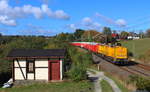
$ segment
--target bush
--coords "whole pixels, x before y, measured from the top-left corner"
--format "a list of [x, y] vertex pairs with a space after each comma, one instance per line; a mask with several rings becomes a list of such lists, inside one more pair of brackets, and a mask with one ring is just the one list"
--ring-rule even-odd
[[87, 77], [86, 73], [86, 69], [92, 62], [91, 61], [91, 57], [90, 53], [79, 52], [76, 48], [71, 48], [70, 46], [69, 52], [72, 62], [73, 63], [69, 72], [67, 73], [70, 78], [74, 81], [76, 81], [85, 80]]
[[87, 79], [86, 78], [86, 68], [85, 68], [81, 65], [72, 65], [72, 67], [70, 71], [68, 73], [69, 77], [74, 81], [79, 81]]
[[150, 91], [150, 79], [138, 76], [130, 76], [130, 81], [136, 85], [137, 89], [141, 90], [145, 90]]

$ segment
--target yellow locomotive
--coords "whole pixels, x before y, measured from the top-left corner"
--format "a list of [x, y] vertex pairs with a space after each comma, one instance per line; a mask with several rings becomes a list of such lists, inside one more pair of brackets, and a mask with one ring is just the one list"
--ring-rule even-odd
[[127, 57], [128, 59], [127, 54], [127, 48], [126, 48], [122, 46], [115, 46], [103, 45], [99, 45], [98, 48], [98, 54], [99, 54], [103, 57], [107, 57], [105, 58], [111, 61], [111, 62], [120, 64], [128, 62], [127, 61]]

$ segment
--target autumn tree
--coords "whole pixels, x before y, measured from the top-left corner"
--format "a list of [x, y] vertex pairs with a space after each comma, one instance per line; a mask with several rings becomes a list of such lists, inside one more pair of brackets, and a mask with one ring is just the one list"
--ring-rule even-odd
[[150, 38], [150, 30], [149, 28], [146, 32], [146, 36]]
[[82, 40], [90, 41], [94, 41], [95, 40], [94, 37], [99, 34], [101, 34], [95, 30], [86, 30], [83, 34], [81, 38], [82, 38]]

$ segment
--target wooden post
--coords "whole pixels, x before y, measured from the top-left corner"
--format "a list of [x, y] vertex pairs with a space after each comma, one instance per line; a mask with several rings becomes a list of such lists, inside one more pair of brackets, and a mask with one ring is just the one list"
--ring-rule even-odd
[[100, 68], [99, 64], [97, 64], [98, 70], [100, 70]]

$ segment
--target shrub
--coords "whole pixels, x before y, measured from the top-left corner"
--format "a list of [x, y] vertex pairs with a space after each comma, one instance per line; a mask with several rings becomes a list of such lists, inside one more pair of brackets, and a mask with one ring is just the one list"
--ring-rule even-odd
[[72, 50], [70, 47], [69, 53], [72, 61], [72, 65], [70, 71], [67, 73], [70, 78], [74, 81], [76, 81], [85, 80], [87, 76], [86, 73], [86, 69], [92, 62], [91, 61], [91, 57], [90, 53], [86, 53], [77, 51], [76, 48], [72, 48]]
[[68, 73], [69, 77], [74, 81], [79, 81], [87, 79], [86, 78], [86, 68], [85, 68], [81, 65], [72, 65], [72, 67], [70, 71]]
[[138, 76], [130, 76], [130, 81], [134, 84], [136, 85], [137, 89], [141, 90], [145, 90], [150, 91], [150, 79]]

